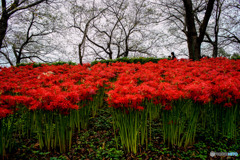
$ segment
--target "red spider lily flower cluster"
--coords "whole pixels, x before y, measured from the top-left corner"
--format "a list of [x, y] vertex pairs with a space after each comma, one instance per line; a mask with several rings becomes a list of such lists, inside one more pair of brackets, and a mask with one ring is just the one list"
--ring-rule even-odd
[[[108, 84], [107, 101], [110, 107], [121, 108], [132, 108], [138, 110], [143, 110], [145, 106], [142, 105], [143, 100], [151, 100], [156, 104], [160, 104], [164, 106], [166, 111], [171, 109], [171, 102], [180, 99], [192, 99], [194, 102], [202, 104], [212, 103], [221, 105], [226, 107], [230, 107], [235, 104], [239, 103], [240, 95], [240, 60], [230, 60], [223, 58], [209, 59], [205, 58], [200, 61], [181, 60], [177, 61], [161, 60], [157, 63], [135, 64], [129, 64], [121, 62], [115, 63], [109, 65], [100, 63], [91, 67], [89, 64], [73, 66], [69, 65], [53, 66], [44, 65], [40, 67], [35, 68], [31, 65], [18, 67], [1, 68], [0, 75], [1, 80], [0, 89], [0, 119], [17, 110], [16, 106], [22, 104], [31, 110], [35, 110], [39, 109], [53, 111], [57, 110], [63, 113], [67, 113], [72, 109], [79, 109], [78, 105], [81, 101], [88, 100], [92, 100], [93, 95], [97, 94], [98, 89], [105, 86], [104, 84]], [[117, 81], [112, 82], [113, 78]]]
[[240, 97], [240, 61], [230, 60], [224, 58], [210, 59], [205, 58], [200, 61], [192, 61], [186, 60], [174, 61], [162, 60], [157, 63], [147, 63], [143, 65], [137, 64], [130, 64], [118, 63], [118, 65], [125, 66], [127, 67], [123, 72], [119, 74], [117, 81], [113, 85], [113, 90], [108, 92], [108, 102], [111, 107], [119, 108], [120, 107], [129, 107], [138, 109], [144, 99], [153, 100], [154, 103], [163, 105], [165, 110], [171, 110], [171, 102], [180, 99], [192, 99], [195, 103], [206, 104], [210, 102], [227, 107], [230, 107], [234, 104], [239, 103]]
[[109, 81], [109, 79], [114, 77], [114, 74], [107, 73], [103, 73], [101, 67], [105, 66], [95, 67], [91, 68], [95, 68], [94, 72], [89, 70], [90, 65], [89, 64], [74, 66], [69, 65], [65, 65], [57, 66], [52, 66], [44, 65], [33, 69], [33, 65], [17, 67], [6, 68], [2, 68], [0, 75], [1, 79], [0, 90], [0, 119], [6, 116], [15, 112], [20, 104], [25, 106], [30, 110], [40, 110], [59, 111], [64, 114], [68, 114], [71, 109], [80, 109], [78, 104], [82, 101], [91, 101], [93, 96], [97, 94], [98, 89], [103, 86], [105, 82]]

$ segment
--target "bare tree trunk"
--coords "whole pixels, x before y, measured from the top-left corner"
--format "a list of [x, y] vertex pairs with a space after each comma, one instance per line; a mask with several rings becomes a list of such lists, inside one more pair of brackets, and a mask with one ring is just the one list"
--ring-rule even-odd
[[216, 8], [217, 6], [216, 10], [215, 23], [214, 31], [215, 39], [213, 46], [213, 53], [212, 57], [216, 58], [218, 55], [218, 47], [219, 49], [218, 44], [218, 40], [219, 34], [218, 36], [219, 32], [219, 22], [221, 14], [222, 8], [222, 4], [220, 4], [220, 0], [215, 0], [217, 1]]
[[29, 4], [29, 3], [25, 6], [21, 6], [22, 2], [19, 2], [19, 0], [14, 0], [14, 2], [11, 2], [11, 4], [9, 8], [7, 8], [7, 5], [6, 0], [1, 0], [2, 14], [0, 21], [0, 51], [2, 47], [2, 43], [5, 37], [8, 26], [8, 21], [11, 15], [12, 15], [18, 11], [33, 7], [34, 6], [35, 6], [41, 3], [46, 0], [39, 0]]
[[129, 51], [127, 49], [124, 53], [124, 57], [128, 57]]
[[109, 59], [110, 59], [114, 58], [112, 57], [112, 53], [109, 54]]
[[188, 48], [189, 52], [189, 58], [195, 60], [195, 53], [196, 49], [194, 48], [196, 48], [197, 40], [197, 33], [195, 32], [188, 32], [187, 35]]
[[129, 32], [126, 37], [125, 42], [125, 46], [126, 44], [125, 50], [124, 57], [128, 57], [129, 51], [128, 41], [129, 35], [130, 32]]
[[218, 55], [218, 46], [216, 42], [213, 46], [213, 52], [212, 57], [216, 58]]
[[83, 64], [82, 60], [83, 58], [81, 47], [81, 44], [79, 44], [78, 47], [79, 61], [80, 65], [84, 65]]
[[197, 38], [198, 40], [196, 28], [195, 26], [193, 10], [192, 5], [192, 1], [190, 0], [183, 0], [186, 13], [186, 25], [188, 30], [187, 31], [187, 38], [189, 54], [190, 59], [195, 60], [196, 60], [196, 57], [197, 59], [195, 52], [196, 52]]
[[8, 26], [8, 21], [9, 17], [8, 14], [7, 14], [3, 12], [2, 16], [0, 20], [0, 51], [2, 47], [2, 43], [5, 37]]
[[198, 37], [197, 32], [197, 30], [196, 29], [194, 15], [192, 6], [192, 1], [190, 0], [183, 0], [186, 14], [186, 18], [187, 34], [186, 32], [188, 45], [189, 55], [190, 59], [195, 60], [199, 60], [201, 57], [201, 44], [203, 41], [204, 36], [206, 31], [207, 25], [211, 15], [213, 9], [214, 3], [215, 0], [209, 0], [209, 1], [207, 5], [207, 9], [205, 13], [204, 19], [201, 25], [200, 26], [200, 32]]

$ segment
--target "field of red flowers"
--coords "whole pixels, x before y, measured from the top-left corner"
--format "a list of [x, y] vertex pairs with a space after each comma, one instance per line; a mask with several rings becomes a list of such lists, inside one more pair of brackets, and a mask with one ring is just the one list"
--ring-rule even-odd
[[71, 147], [72, 140], [71, 137], [74, 132], [83, 128], [87, 128], [88, 119], [95, 116], [99, 108], [103, 107], [105, 102], [110, 107], [113, 118], [113, 127], [117, 134], [117, 129], [122, 144], [128, 152], [132, 152], [136, 153], [139, 144], [145, 145], [151, 137], [151, 127], [147, 124], [154, 119], [161, 119], [164, 141], [170, 145], [176, 144], [180, 146], [186, 146], [194, 143], [194, 139], [197, 125], [210, 130], [214, 134], [220, 133], [234, 139], [240, 134], [236, 131], [240, 124], [240, 61], [222, 58], [210, 59], [205, 58], [200, 61], [180, 60], [161, 60], [157, 63], [135, 64], [129, 64], [121, 62], [109, 64], [110, 65], [99, 63], [93, 66], [88, 64], [82, 65], [64, 65], [54, 66], [44, 65], [35, 68], [31, 65], [16, 67], [4, 68], [0, 68], [0, 137], [0, 155], [4, 155], [11, 150], [12, 143], [11, 140], [22, 135], [30, 137], [36, 133], [40, 144], [40, 148], [54, 149], [58, 149], [62, 152], [66, 152], [66, 148]]

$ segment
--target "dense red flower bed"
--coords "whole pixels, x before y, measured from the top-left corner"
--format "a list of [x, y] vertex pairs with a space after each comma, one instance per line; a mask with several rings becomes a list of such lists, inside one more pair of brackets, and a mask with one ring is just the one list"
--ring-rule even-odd
[[171, 102], [180, 99], [191, 99], [197, 103], [205, 104], [210, 102], [228, 107], [238, 103], [240, 98], [240, 60], [230, 60], [223, 58], [215, 59], [203, 59], [200, 61], [178, 60], [161, 60], [157, 63], [135, 64], [129, 64], [120, 62], [109, 65], [99, 63], [91, 68], [89, 64], [73, 66], [69, 65], [53, 66], [44, 65], [40, 67], [35, 68], [31, 65], [18, 67], [2, 68], [0, 72], [1, 83], [0, 86], [0, 119], [17, 110], [16, 105], [21, 104], [32, 110], [40, 109], [53, 111], [57, 110], [63, 113], [67, 113], [71, 109], [78, 109], [78, 103], [84, 100], [92, 100], [93, 95], [97, 94], [98, 89], [104, 86], [104, 84], [108, 84], [110, 90], [106, 92], [108, 96], [107, 101], [110, 107], [120, 108], [123, 107], [128, 107], [140, 110], [143, 110], [145, 106], [142, 106], [142, 101], [146, 99], [151, 100], [156, 104], [162, 104], [167, 110], [171, 108]]
[[101, 73], [102, 69], [100, 67], [94, 69], [94, 72], [90, 70], [89, 66], [91, 65], [87, 64], [83, 66], [80, 65], [76, 66], [65, 65], [57, 66], [51, 66], [45, 65], [41, 67], [33, 68], [33, 65], [27, 66], [15, 67], [7, 68], [3, 68], [0, 73], [1, 80], [0, 91], [0, 118], [4, 117], [11, 113], [14, 113], [18, 104], [24, 105], [31, 110], [41, 109], [50, 111], [57, 110], [63, 113], [68, 113], [70, 109], [78, 109], [78, 103], [84, 100], [91, 100], [93, 95], [95, 95], [100, 87], [103, 87], [103, 84], [108, 81], [109, 76], [113, 76], [114, 75], [105, 74]]
[[[161, 60], [158, 64], [153, 63], [149, 63], [142, 65], [137, 64], [130, 68], [119, 74], [117, 81], [113, 83], [113, 90], [109, 91], [108, 96], [109, 105], [117, 108], [120, 107], [139, 107], [143, 99], [153, 99], [155, 104], [161, 103], [167, 109], [171, 109], [171, 102], [180, 99], [191, 99], [197, 103], [204, 104], [211, 102], [216, 104], [220, 104], [229, 107], [239, 102], [240, 96], [240, 61], [230, 60], [223, 58], [216, 59], [205, 59], [195, 62], [186, 60], [178, 61]], [[115, 65], [120, 65], [120, 63]]]

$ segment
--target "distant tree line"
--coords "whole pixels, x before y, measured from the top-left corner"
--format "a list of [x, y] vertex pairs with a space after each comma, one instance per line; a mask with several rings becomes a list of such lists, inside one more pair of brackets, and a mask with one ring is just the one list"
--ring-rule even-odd
[[198, 60], [203, 56], [215, 57], [222, 56], [230, 57], [233, 56], [238, 57], [240, 50], [240, 4], [238, 0], [226, 1], [228, 0], [199, 0], [197, 1], [187, 0], [101, 0], [97, 1], [93, 0], [86, 1], [80, 0], [15, 0], [9, 1], [5, 0], [1, 0], [0, 21], [0, 65], [8, 64], [14, 65], [36, 61], [40, 62], [75, 61], [82, 64], [86, 61], [99, 60], [109, 60], [124, 57], [158, 57], [162, 58], [168, 54], [175, 49], [178, 56], [184, 55], [193, 60]]

